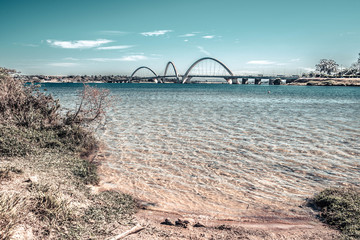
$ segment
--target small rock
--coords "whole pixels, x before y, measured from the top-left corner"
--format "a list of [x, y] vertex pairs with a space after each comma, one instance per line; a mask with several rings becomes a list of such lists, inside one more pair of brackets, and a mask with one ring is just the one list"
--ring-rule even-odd
[[174, 226], [174, 225], [169, 219], [165, 219], [165, 221], [160, 223], [160, 224], [165, 225]]
[[215, 228], [218, 228], [216, 229], [223, 230], [231, 230], [231, 227], [225, 225], [221, 225]]
[[30, 177], [23, 182], [34, 183], [38, 183], [38, 177], [36, 176], [32, 176]]
[[175, 225], [180, 227], [187, 228], [187, 227], [189, 223], [189, 221], [185, 220], [184, 221], [180, 219], [179, 218], [176, 222], [175, 220]]
[[144, 209], [148, 209], [150, 207], [156, 206], [156, 204], [154, 203], [143, 201], [138, 201], [137, 204], [139, 208]]
[[198, 222], [194, 225], [192, 226], [195, 227], [204, 227], [206, 226]]

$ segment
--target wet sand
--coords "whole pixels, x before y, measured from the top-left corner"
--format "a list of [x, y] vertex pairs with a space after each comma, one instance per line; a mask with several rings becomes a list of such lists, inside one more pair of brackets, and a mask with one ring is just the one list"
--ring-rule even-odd
[[[274, 207], [268, 209], [263, 206], [257, 206], [254, 210], [254, 206], [248, 206], [244, 209], [241, 209], [243, 216], [238, 219], [234, 219], [218, 218], [209, 213], [196, 214], [196, 212], [173, 211], [165, 211], [155, 202], [149, 202], [145, 199], [137, 199], [139, 210], [135, 216], [135, 223], [145, 228], [145, 230], [130, 236], [126, 239], [235, 239], [324, 239], [339, 239], [339, 232], [330, 228], [319, 221], [316, 217], [316, 213], [304, 203], [296, 208], [285, 210], [282, 206]], [[96, 157], [96, 161], [100, 163], [99, 168], [100, 184], [92, 188], [93, 192], [99, 192], [109, 190], [113, 190], [133, 194], [128, 190], [120, 187], [119, 180], [119, 173], [115, 170], [107, 166], [108, 162], [112, 157], [103, 147]], [[176, 226], [175, 222], [180, 220], [188, 222], [185, 226]], [[167, 219], [175, 225], [166, 225], [162, 223]], [[201, 227], [195, 227], [200, 224]]]

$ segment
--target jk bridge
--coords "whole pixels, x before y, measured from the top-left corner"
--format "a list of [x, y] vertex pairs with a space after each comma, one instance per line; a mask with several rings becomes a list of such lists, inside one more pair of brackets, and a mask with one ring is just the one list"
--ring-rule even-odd
[[[268, 80], [269, 85], [279, 85], [283, 82], [289, 83], [299, 78], [295, 75], [291, 76], [277, 75], [278, 76], [249, 75], [236, 75], [222, 62], [214, 58], [206, 57], [199, 59], [192, 64], [184, 74], [179, 74], [173, 62], [169, 61], [166, 65], [164, 73], [160, 75], [150, 68], [146, 66], [142, 66], [133, 71], [133, 73], [125, 80], [120, 81], [129, 83], [136, 82], [144, 82], [167, 83], [194, 83], [209, 82], [209, 78], [214, 83], [243, 84], [249, 84], [249, 79], [253, 79], [255, 85], [261, 84], [261, 80]], [[206, 81], [202, 81], [199, 79], [207, 79]]]

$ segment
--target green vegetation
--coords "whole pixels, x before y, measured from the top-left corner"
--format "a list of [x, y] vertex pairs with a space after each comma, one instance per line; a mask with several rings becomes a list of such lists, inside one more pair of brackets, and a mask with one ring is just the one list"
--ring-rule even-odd
[[326, 223], [339, 229], [344, 235], [344, 239], [360, 239], [360, 193], [359, 189], [351, 188], [345, 189], [327, 189], [323, 191], [318, 194], [312, 199], [312, 203], [320, 210], [320, 218]]
[[98, 144], [93, 132], [83, 126], [88, 126], [93, 122], [99, 121], [104, 116], [107, 93], [97, 89], [85, 87], [80, 106], [72, 112], [62, 116], [59, 112], [60, 107], [57, 100], [39, 91], [35, 86], [27, 85], [13, 79], [11, 75], [15, 71], [0, 68], [0, 235], [0, 239], [23, 238], [27, 237], [33, 239], [103, 239], [117, 234], [122, 228], [133, 224], [132, 215], [136, 209], [134, 201], [130, 196], [116, 192], [108, 191], [97, 194], [91, 192], [89, 184], [98, 185], [97, 162], [89, 157], [96, 154]]

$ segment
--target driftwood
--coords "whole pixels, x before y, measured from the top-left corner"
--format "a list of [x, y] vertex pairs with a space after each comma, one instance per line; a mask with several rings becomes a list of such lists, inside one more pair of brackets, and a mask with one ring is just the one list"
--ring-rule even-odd
[[134, 234], [144, 229], [144, 227], [137, 225], [135, 226], [129, 230], [114, 237], [108, 240], [117, 240], [122, 239], [129, 235]]

